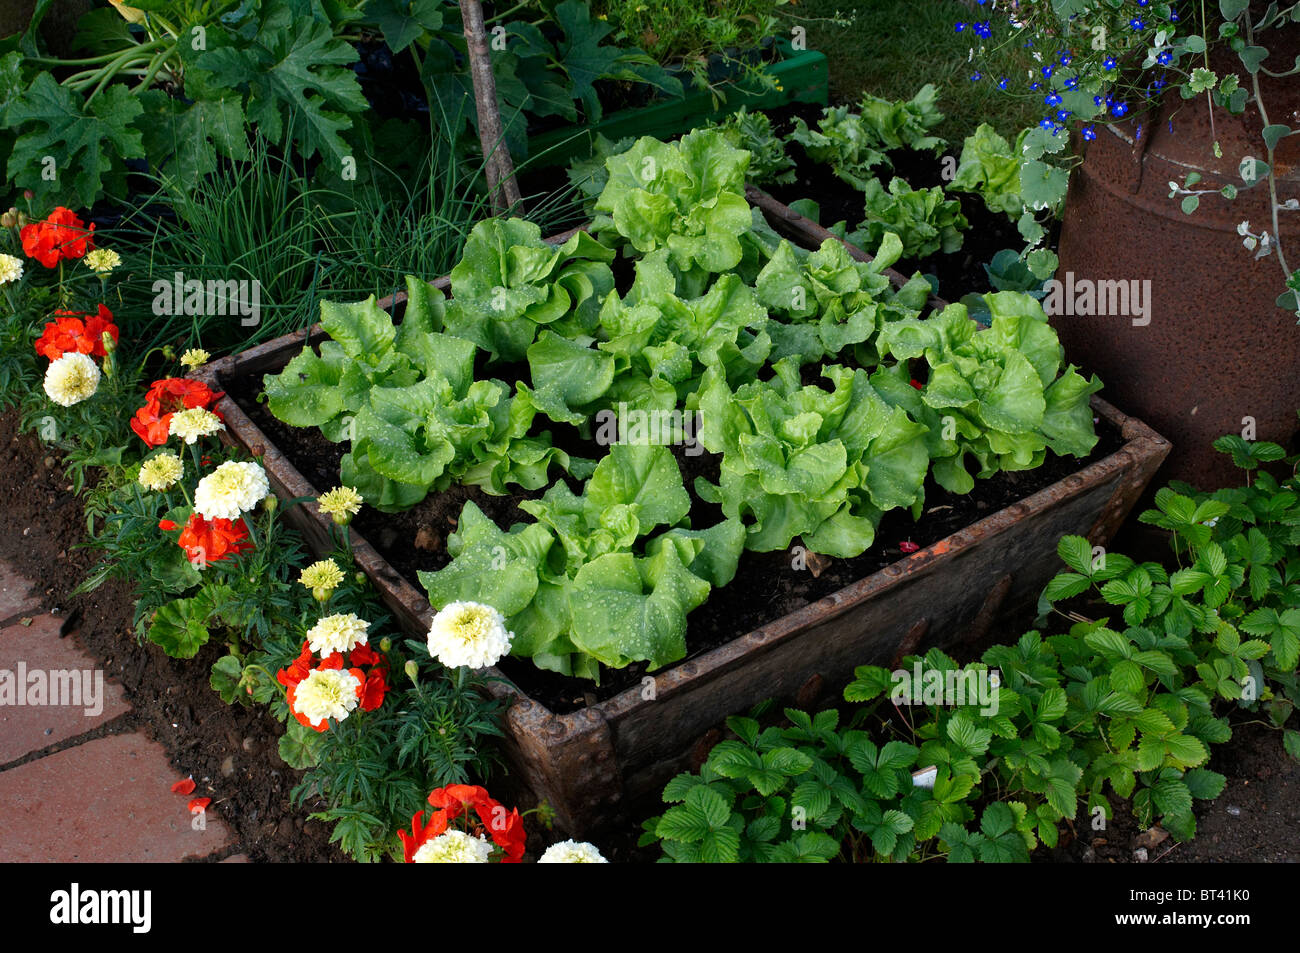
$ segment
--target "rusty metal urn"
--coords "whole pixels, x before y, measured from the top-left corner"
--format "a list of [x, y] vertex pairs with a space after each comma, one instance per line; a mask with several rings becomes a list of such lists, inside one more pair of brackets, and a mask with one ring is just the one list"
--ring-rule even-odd
[[[1276, 255], [1255, 261], [1236, 228], [1245, 219], [1253, 232], [1272, 229], [1267, 182], [1245, 189], [1238, 168], [1243, 156], [1265, 157], [1260, 115], [1252, 105], [1238, 118], [1216, 107], [1212, 126], [1205, 97], [1183, 102], [1175, 91], [1157, 111], [1131, 123], [1100, 127], [1070, 185], [1064, 213], [1057, 278], [1067, 293], [1073, 279], [1076, 302], [1088, 282], [1123, 281], [1132, 290], [1150, 289], [1148, 314], [1056, 314], [1051, 317], [1070, 360], [1101, 376], [1109, 398], [1142, 418], [1174, 444], [1159, 478], [1185, 480], [1207, 489], [1241, 483], [1241, 472], [1210, 446], [1223, 433], [1242, 434], [1280, 443], [1293, 452], [1300, 425], [1300, 331], [1295, 315], [1274, 304], [1285, 284]], [[1300, 127], [1300, 79], [1261, 77], [1268, 122]], [[1300, 196], [1300, 135], [1280, 140], [1275, 153], [1279, 203]], [[1169, 182], [1183, 183], [1191, 171], [1203, 176], [1195, 189], [1218, 189], [1230, 183], [1241, 189], [1235, 202], [1216, 195], [1202, 195], [1199, 208], [1188, 216], [1170, 194]], [[1290, 268], [1300, 267], [1300, 211], [1281, 211], [1278, 225]], [[1269, 62], [1291, 64], [1300, 45], [1300, 25], [1271, 32]], [[1213, 143], [1218, 139], [1223, 157], [1215, 159]]]

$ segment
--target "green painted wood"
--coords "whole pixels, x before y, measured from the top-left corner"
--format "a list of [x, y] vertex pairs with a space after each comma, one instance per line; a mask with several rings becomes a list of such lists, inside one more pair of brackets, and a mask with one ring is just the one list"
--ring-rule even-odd
[[592, 153], [595, 137], [598, 133], [611, 140], [632, 136], [651, 136], [662, 139], [670, 138], [723, 117], [743, 107], [753, 110], [777, 108], [792, 102], [805, 102], [826, 105], [829, 100], [829, 65], [824, 54], [814, 51], [794, 52], [787, 44], [782, 47], [786, 58], [770, 66], [767, 71], [782, 87], [775, 90], [763, 89], [754, 82], [725, 87], [726, 101], [715, 105], [713, 95], [709, 90], [691, 90], [683, 98], [618, 111], [593, 124], [563, 127], [529, 138], [526, 167], [532, 169], [566, 165], [574, 158], [585, 158]]

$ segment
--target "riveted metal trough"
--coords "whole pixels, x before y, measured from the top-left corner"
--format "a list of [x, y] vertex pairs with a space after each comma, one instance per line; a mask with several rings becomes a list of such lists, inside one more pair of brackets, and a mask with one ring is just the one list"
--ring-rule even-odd
[[[1056, 543], [1063, 534], [1081, 534], [1102, 545], [1114, 534], [1171, 448], [1168, 442], [1142, 423], [1094, 396], [1093, 412], [1122, 434], [1123, 446], [1068, 477], [830, 595], [699, 656], [656, 672], [652, 693], [645, 684], [568, 714], [555, 714], [493, 670], [492, 692], [512, 699], [506, 718], [507, 754], [513, 776], [554, 807], [556, 828], [574, 836], [587, 836], [610, 824], [626, 822], [621, 805], [649, 796], [690, 762], [692, 748], [726, 718], [768, 697], [807, 699], [847, 681], [856, 665], [887, 664], [900, 655], [934, 646], [951, 648], [980, 639], [1003, 611], [1032, 602], [1057, 568]], [[405, 632], [422, 639], [434, 614], [425, 594], [400, 575], [354, 528], [350, 534], [354, 555]], [[327, 487], [314, 487], [230, 397], [216, 405], [226, 420], [225, 439], [260, 457], [275, 491], [284, 499], [314, 497]], [[216, 390], [239, 378], [277, 372], [305, 346], [325, 338], [318, 326], [210, 363], [198, 373]], [[820, 244], [825, 231], [754, 189], [749, 200], [763, 209], [776, 229], [807, 244]], [[329, 518], [310, 502], [287, 510], [286, 517], [319, 553], [332, 549]], [[399, 311], [405, 296], [398, 295], [384, 303]]]

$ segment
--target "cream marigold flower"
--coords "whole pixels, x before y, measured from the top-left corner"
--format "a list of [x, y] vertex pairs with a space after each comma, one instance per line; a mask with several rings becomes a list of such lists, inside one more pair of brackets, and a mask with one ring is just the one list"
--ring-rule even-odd
[[358, 491], [352, 487], [340, 486], [318, 496], [317, 503], [320, 510], [331, 517], [337, 525], [347, 525], [360, 510], [363, 500]]
[[340, 613], [321, 618], [306, 634], [306, 639], [312, 651], [324, 657], [337, 652], [342, 653], [351, 651], [356, 645], [367, 643], [368, 637], [367, 633], [369, 623], [350, 613]]
[[348, 669], [313, 669], [295, 688], [294, 711], [306, 718], [313, 726], [318, 726], [331, 717], [340, 722], [359, 706], [358, 692], [361, 682]]
[[137, 481], [147, 489], [154, 491], [163, 491], [169, 488], [179, 480], [183, 472], [182, 460], [175, 454], [164, 452], [150, 458], [141, 465]]
[[205, 408], [196, 407], [174, 412], [169, 423], [169, 435], [178, 437], [188, 444], [193, 444], [201, 437], [210, 435], [226, 428], [221, 420], [213, 413]]
[[202, 365], [209, 361], [211, 356], [206, 350], [199, 348], [192, 348], [185, 351], [180, 360], [181, 364], [192, 369]]
[[456, 602], [448, 605], [434, 617], [428, 639], [429, 653], [450, 668], [465, 666], [474, 669], [489, 668], [510, 651], [513, 633], [506, 631], [504, 617], [493, 607], [473, 602]]
[[313, 592], [313, 597], [322, 602], [326, 601], [335, 588], [344, 580], [344, 574], [333, 559], [324, 559], [304, 568], [300, 575], [300, 583]]
[[94, 395], [97, 390], [101, 374], [100, 369], [90, 357], [80, 352], [69, 352], [51, 363], [47, 369], [44, 380], [44, 389], [51, 400], [64, 407], [69, 407]]
[[492, 844], [480, 836], [474, 836], [458, 830], [449, 830], [421, 845], [412, 858], [413, 863], [488, 863], [492, 849]]
[[586, 842], [577, 842], [570, 839], [553, 844], [538, 858], [538, 863], [608, 863], [595, 846]]
[[21, 259], [7, 254], [0, 254], [0, 285], [16, 282], [23, 276], [23, 263]]
[[121, 264], [121, 259], [117, 252], [107, 249], [96, 249], [87, 253], [84, 258], [85, 264], [92, 270], [100, 274], [107, 274]]
[[234, 520], [256, 507], [269, 493], [269, 481], [262, 467], [257, 464], [227, 461], [199, 481], [194, 493], [194, 508], [206, 519], [222, 518]]

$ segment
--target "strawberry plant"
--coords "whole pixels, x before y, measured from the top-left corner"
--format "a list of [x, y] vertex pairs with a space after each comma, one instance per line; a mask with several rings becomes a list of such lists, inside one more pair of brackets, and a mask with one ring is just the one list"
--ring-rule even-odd
[[[1218, 797], [1226, 780], [1207, 766], [1211, 746], [1230, 741], [1233, 709], [1256, 712], [1283, 733], [1284, 748], [1300, 761], [1300, 733], [1289, 727], [1300, 693], [1296, 670], [1300, 657], [1299, 483], [1258, 472], [1249, 486], [1204, 494], [1185, 487], [1162, 489], [1143, 520], [1169, 530], [1175, 570], [1115, 553], [1097, 553], [1083, 537], [1064, 537], [1057, 550], [1066, 567], [1044, 590], [1041, 605], [1047, 619], [1061, 601], [1107, 613], [1046, 637], [1030, 631], [1014, 644], [991, 646], [977, 663], [961, 666], [936, 649], [903, 659], [897, 671], [863, 665], [843, 692], [848, 708], [811, 713], [786, 708], [782, 721], [765, 727], [755, 718], [729, 718], [730, 738], [715, 745], [698, 773], [677, 775], [664, 789], [665, 813], [646, 822], [642, 844], [661, 844], [665, 860], [718, 862], [862, 860], [1024, 862], [1038, 845], [1053, 847], [1083, 809], [1094, 818], [1112, 816], [1111, 794], [1127, 800], [1143, 828], [1158, 823], [1181, 841], [1195, 835], [1194, 803]], [[940, 684], [985, 684], [987, 695], [927, 698], [909, 681], [912, 671], [935, 676]], [[1280, 447], [1225, 438], [1217, 445], [1253, 470], [1257, 460], [1281, 458]]]

